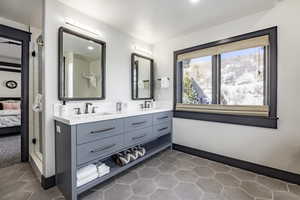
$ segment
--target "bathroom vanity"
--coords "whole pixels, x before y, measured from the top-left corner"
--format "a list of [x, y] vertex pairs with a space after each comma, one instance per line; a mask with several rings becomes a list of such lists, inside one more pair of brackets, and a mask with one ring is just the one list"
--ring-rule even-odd
[[[78, 195], [87, 190], [95, 186], [154, 155], [172, 146], [172, 111], [165, 109], [154, 109], [147, 111], [140, 111], [124, 113], [101, 113], [99, 114], [74, 116], [69, 118], [55, 117], [56, 167], [56, 182], [58, 187], [64, 195], [67, 200], [76, 200]], [[110, 173], [104, 176], [98, 178], [82, 186], [78, 187], [76, 177], [77, 170], [88, 165], [100, 161], [110, 167]], [[112, 155], [138, 145], [142, 145], [146, 150], [146, 154], [136, 160], [131, 162], [124, 166], [119, 166], [112, 160]]]
[[[101, 105], [95, 106], [86, 101], [105, 100], [106, 43], [66, 28], [62, 26], [59, 30], [59, 69], [58, 99], [63, 102], [59, 106], [59, 114], [55, 114], [55, 150], [56, 184], [67, 200], [77, 200], [78, 195], [111, 178], [150, 157], [172, 146], [172, 109], [148, 109], [155, 108], [154, 101], [154, 63], [153, 59], [134, 53], [131, 57], [131, 86], [132, 100], [146, 101], [135, 108], [143, 111], [117, 112], [106, 112], [98, 113], [97, 109]], [[71, 101], [85, 101], [85, 110], [81, 112], [82, 107], [71, 107], [75, 105], [65, 103]], [[86, 176], [81, 175], [89, 168], [95, 168], [93, 174]], [[116, 102], [116, 111], [122, 111], [122, 102]], [[100, 110], [114, 109], [114, 105]]]

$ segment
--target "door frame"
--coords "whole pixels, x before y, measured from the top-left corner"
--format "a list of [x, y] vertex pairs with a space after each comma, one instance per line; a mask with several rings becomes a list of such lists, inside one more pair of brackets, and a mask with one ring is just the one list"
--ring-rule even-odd
[[31, 33], [11, 27], [4, 25], [0, 24], [0, 37], [2, 37], [18, 41], [22, 43], [21, 58], [21, 72], [22, 70], [21, 77], [21, 162], [28, 162], [29, 160], [29, 48], [31, 37]]

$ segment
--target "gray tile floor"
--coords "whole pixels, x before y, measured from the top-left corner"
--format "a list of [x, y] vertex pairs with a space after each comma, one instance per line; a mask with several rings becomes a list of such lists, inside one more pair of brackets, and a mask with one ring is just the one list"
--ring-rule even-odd
[[11, 136], [1, 136], [0, 139], [0, 168], [2, 168], [7, 167], [20, 162], [21, 158], [21, 155], [20, 151], [21, 147], [21, 136], [19, 135], [13, 135]]
[[28, 163], [19, 163], [21, 164], [16, 164], [12, 166], [0, 169], [0, 199], [3, 200], [58, 200], [63, 199], [60, 193], [56, 187], [50, 189], [46, 191], [41, 188], [40, 183], [33, 172], [33, 171]]
[[[300, 186], [287, 183], [224, 165], [196, 157], [176, 151], [170, 151], [168, 150], [160, 154], [119, 176], [84, 193], [79, 199], [84, 200], [300, 200]], [[13, 167], [0, 170], [0, 199], [25, 200], [52, 200], [63, 199], [56, 188], [54, 188], [43, 192], [28, 165], [22, 164]]]

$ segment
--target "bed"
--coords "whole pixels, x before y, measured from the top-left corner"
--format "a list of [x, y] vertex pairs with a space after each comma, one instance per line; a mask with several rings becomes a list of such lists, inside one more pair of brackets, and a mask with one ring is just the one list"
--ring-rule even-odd
[[0, 135], [7, 135], [16, 134], [20, 133], [21, 125], [21, 114], [20, 109], [7, 109], [3, 108], [2, 102], [0, 102]]

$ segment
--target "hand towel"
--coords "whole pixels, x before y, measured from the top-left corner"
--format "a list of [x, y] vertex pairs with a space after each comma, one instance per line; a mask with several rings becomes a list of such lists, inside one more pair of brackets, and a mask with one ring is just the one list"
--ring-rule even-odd
[[32, 110], [35, 112], [42, 112], [42, 94], [40, 94], [38, 93], [35, 98], [35, 100], [32, 106]]
[[109, 173], [110, 171], [110, 167], [105, 164], [100, 164], [102, 165], [97, 166], [98, 172], [98, 176], [101, 177]]
[[168, 77], [162, 77], [161, 80], [161, 88], [169, 88], [170, 86], [170, 82]]
[[84, 179], [94, 174], [95, 174], [99, 173], [97, 171], [97, 169], [96, 165], [92, 164], [90, 165], [89, 165], [78, 170], [77, 173], [77, 179], [79, 180]]
[[98, 178], [98, 173], [94, 173], [96, 174], [93, 174], [83, 179], [77, 179], [77, 187], [79, 187], [88, 183]]
[[145, 85], [143, 81], [141, 80], [139, 80], [138, 83], [138, 88], [140, 89], [144, 89], [145, 87]]
[[93, 88], [97, 88], [97, 79], [95, 75], [94, 75], [90, 77], [89, 81], [91, 85]]
[[106, 164], [100, 164], [102, 165], [98, 165], [97, 168], [98, 170], [105, 169], [108, 167]]
[[98, 172], [98, 176], [101, 177], [105, 175], [110, 173], [110, 169], [108, 166], [107, 168], [99, 170]]
[[110, 173], [110, 171], [111, 170], [107, 169], [105, 170], [104, 170], [100, 173], [99, 173], [98, 177], [102, 177]]

